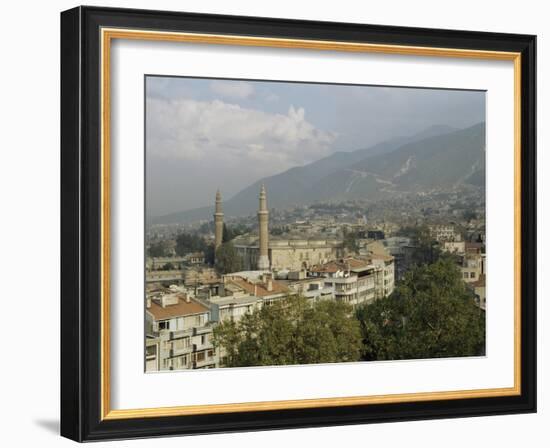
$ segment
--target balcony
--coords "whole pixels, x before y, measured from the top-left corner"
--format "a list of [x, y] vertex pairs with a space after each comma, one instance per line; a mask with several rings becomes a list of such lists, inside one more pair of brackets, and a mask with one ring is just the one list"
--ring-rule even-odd
[[193, 352], [197, 352], [205, 350], [213, 349], [213, 345], [211, 341], [208, 341], [203, 344], [198, 344], [196, 343], [192, 345], [192, 350]]
[[195, 336], [206, 334], [212, 332], [212, 327], [208, 326], [203, 326], [201, 327], [193, 327], [192, 331], [192, 335]]
[[214, 368], [215, 366], [215, 361], [214, 357], [210, 357], [212, 358], [207, 358], [201, 361], [195, 361], [194, 360], [192, 369], [198, 369], [210, 367], [210, 368]]
[[172, 357], [184, 354], [190, 353], [195, 350], [193, 349], [194, 345], [190, 344], [189, 346], [185, 347], [177, 347], [171, 348], [169, 352], [169, 356]]

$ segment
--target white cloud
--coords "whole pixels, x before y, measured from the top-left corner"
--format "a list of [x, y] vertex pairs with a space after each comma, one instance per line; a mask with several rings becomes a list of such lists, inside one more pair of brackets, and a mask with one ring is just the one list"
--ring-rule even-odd
[[225, 81], [212, 81], [209, 86], [211, 91], [215, 94], [219, 95], [223, 97], [234, 99], [243, 99], [250, 98], [254, 93], [254, 87], [250, 83], [242, 81]]
[[198, 101], [189, 99], [167, 100], [148, 98], [147, 103], [147, 151], [149, 155], [172, 159], [186, 160], [208, 164], [214, 162], [221, 163], [236, 172], [254, 170], [257, 175], [266, 175], [324, 157], [330, 153], [330, 147], [337, 134], [318, 129], [306, 120], [304, 109], [290, 106], [287, 114], [276, 114], [245, 108], [218, 100], [210, 101]]

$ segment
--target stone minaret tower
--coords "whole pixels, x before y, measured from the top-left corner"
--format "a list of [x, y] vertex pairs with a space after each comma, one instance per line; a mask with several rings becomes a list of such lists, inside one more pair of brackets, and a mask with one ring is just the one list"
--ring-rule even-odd
[[215, 250], [217, 250], [222, 243], [223, 235], [223, 219], [224, 215], [222, 209], [222, 200], [220, 190], [219, 192], [219, 188], [216, 193], [215, 208], [214, 218], [215, 224]]
[[268, 219], [269, 213], [267, 207], [267, 203], [265, 186], [262, 183], [262, 185], [259, 197], [258, 224], [259, 222], [259, 247], [258, 270], [267, 270], [270, 268], [270, 264], [268, 256], [268, 242], [269, 238], [268, 227]]

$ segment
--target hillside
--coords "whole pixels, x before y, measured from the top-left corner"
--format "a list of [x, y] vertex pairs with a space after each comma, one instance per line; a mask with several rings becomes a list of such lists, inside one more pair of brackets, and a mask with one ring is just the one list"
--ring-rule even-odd
[[372, 199], [398, 193], [424, 191], [433, 189], [454, 187], [461, 184], [484, 185], [485, 177], [485, 124], [481, 123], [472, 127], [406, 144], [396, 150], [386, 154], [368, 157], [354, 164], [338, 171], [322, 179], [313, 186], [318, 195], [316, 199], [325, 198], [333, 200], [368, 197]]
[[[284, 172], [258, 181], [243, 190], [224, 203], [224, 211], [227, 216], [251, 215], [256, 212], [258, 191], [262, 182], [267, 186], [270, 207], [281, 208], [307, 204], [322, 200], [336, 201], [360, 198], [375, 199], [405, 192], [421, 191], [467, 183], [480, 186], [484, 184], [485, 160], [485, 124], [481, 123], [466, 129], [458, 130], [445, 126], [434, 126], [414, 136], [389, 140], [368, 148], [350, 152], [338, 152], [305, 166], [294, 167]], [[209, 219], [213, 211], [212, 205], [154, 218], [155, 223], [170, 223]]]

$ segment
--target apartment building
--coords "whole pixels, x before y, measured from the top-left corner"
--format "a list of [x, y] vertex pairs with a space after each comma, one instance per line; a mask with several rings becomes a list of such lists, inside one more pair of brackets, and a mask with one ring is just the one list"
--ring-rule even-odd
[[310, 274], [315, 277], [320, 277], [324, 278], [325, 287], [334, 288], [334, 299], [353, 305], [371, 302], [378, 298], [391, 294], [394, 284], [394, 276], [393, 257], [385, 255], [372, 255], [363, 259], [350, 257], [316, 266], [310, 269]]
[[169, 292], [147, 298], [146, 315], [146, 371], [163, 370], [199, 369], [216, 367], [218, 363], [216, 354], [212, 343], [212, 332], [213, 328], [209, 308], [203, 303], [191, 298], [188, 294], [180, 292]]
[[486, 272], [485, 264], [486, 262], [486, 256], [484, 252], [484, 245], [480, 243], [466, 243], [465, 250], [465, 254], [460, 258], [459, 263], [463, 278], [466, 283], [470, 283], [477, 282]]
[[435, 240], [441, 243], [448, 241], [458, 241], [462, 240], [462, 236], [456, 230], [454, 225], [450, 224], [437, 224], [435, 225], [430, 225], [428, 226], [431, 237]]

